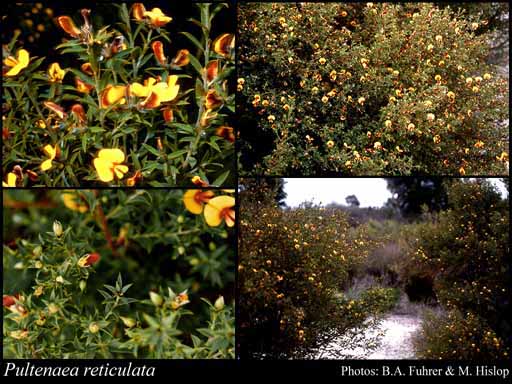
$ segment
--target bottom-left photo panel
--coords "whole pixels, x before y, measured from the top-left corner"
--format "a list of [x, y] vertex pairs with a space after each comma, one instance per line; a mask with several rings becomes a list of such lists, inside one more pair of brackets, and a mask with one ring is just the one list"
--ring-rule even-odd
[[3, 189], [3, 357], [7, 359], [135, 359], [233, 359], [235, 355], [234, 287], [235, 275], [235, 190], [185, 190], [167, 189], [131, 190], [110, 189], [88, 190], [41, 190]]

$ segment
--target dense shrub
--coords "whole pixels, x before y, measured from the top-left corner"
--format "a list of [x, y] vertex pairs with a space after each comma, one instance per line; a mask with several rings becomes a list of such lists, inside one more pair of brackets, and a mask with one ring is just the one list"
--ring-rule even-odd
[[490, 22], [473, 11], [469, 16], [446, 6], [441, 9], [430, 3], [293, 3], [249, 3], [241, 5], [238, 18], [240, 35], [237, 107], [241, 117], [240, 142], [242, 172], [249, 174], [375, 174], [508, 174], [508, 82], [498, 74], [496, 68], [486, 64], [490, 35], [484, 31]]
[[[242, 178], [242, 187], [240, 213], [238, 284], [240, 303], [237, 321], [239, 325], [237, 336], [237, 343], [241, 357], [272, 357], [277, 358], [306, 356], [311, 349], [316, 348], [324, 332], [328, 332], [333, 337], [341, 335], [351, 327], [362, 326], [362, 321], [371, 314], [379, 311], [373, 307], [351, 305], [339, 293], [357, 266], [362, 262], [374, 245], [361, 230], [352, 228], [348, 223], [346, 214], [339, 210], [314, 207], [283, 210], [278, 207], [269, 188], [260, 183], [257, 191], [243, 188], [244, 182]], [[381, 298], [383, 306], [388, 299], [384, 293]]]
[[[412, 226], [406, 235], [412, 250], [409, 270], [415, 276], [424, 276], [432, 279], [435, 294], [439, 302], [448, 312], [447, 317], [439, 320], [446, 324], [447, 330], [442, 332], [436, 332], [431, 329], [436, 320], [427, 319], [423, 331], [423, 341], [418, 342], [421, 347], [419, 353], [421, 357], [436, 358], [507, 359], [512, 345], [512, 324], [505, 314], [511, 312], [510, 289], [511, 285], [510, 268], [511, 263], [509, 244], [509, 210], [508, 197], [505, 201], [488, 181], [481, 179], [477, 181], [454, 181], [448, 189], [449, 209], [431, 217], [429, 221]], [[454, 345], [460, 346], [461, 350], [453, 354]], [[458, 335], [457, 342], [453, 336]]]
[[[234, 69], [234, 35], [215, 26], [217, 13], [231, 13], [226, 4], [197, 4], [189, 13], [176, 16], [187, 20], [186, 28], [176, 31], [171, 28], [173, 18], [158, 8], [147, 9], [139, 2], [130, 7], [125, 4], [110, 5], [109, 12], [117, 8], [118, 17], [108, 20], [113, 25], [97, 25], [96, 8], [77, 10], [71, 15], [55, 15], [59, 33], [67, 39], [57, 46], [59, 60], [40, 57], [21, 46], [17, 31], [3, 47], [3, 175], [11, 175], [4, 179], [9, 186], [34, 186], [125, 185], [132, 186], [145, 184], [154, 186], [191, 185], [192, 177], [200, 177], [204, 183], [220, 185], [234, 181], [234, 134], [231, 121], [234, 110], [234, 95], [230, 83]], [[81, 16], [81, 23], [74, 23]]]
[[181, 191], [135, 191], [131, 192], [102, 190], [58, 191], [4, 191], [3, 302], [4, 311], [3, 332], [3, 351], [6, 358], [112, 358], [131, 357], [154, 358], [234, 358], [234, 330], [233, 302], [234, 297], [234, 243], [224, 225], [210, 227], [206, 218], [186, 212]]

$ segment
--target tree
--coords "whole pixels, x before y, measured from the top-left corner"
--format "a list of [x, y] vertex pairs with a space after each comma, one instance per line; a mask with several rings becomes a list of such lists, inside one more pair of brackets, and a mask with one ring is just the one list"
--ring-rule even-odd
[[286, 205], [285, 201], [287, 194], [284, 189], [286, 182], [281, 178], [242, 178], [239, 184], [240, 186], [241, 198], [253, 200], [263, 203], [272, 202], [276, 204], [280, 207], [285, 207]]
[[346, 197], [345, 200], [348, 205], [352, 207], [358, 207], [360, 206], [360, 202], [359, 201], [355, 195], [350, 195]]
[[399, 177], [397, 178], [386, 178], [388, 185], [388, 189], [393, 194], [393, 198], [385, 204], [391, 208], [396, 204], [402, 215], [407, 218], [413, 218], [421, 214], [422, 210], [422, 205], [426, 205], [430, 211], [437, 211], [446, 208], [448, 202], [443, 178], [411, 177], [405, 178]]

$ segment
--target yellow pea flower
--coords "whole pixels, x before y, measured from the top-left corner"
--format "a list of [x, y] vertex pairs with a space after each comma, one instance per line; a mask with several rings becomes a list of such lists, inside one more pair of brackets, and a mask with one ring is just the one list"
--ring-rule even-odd
[[203, 211], [204, 204], [208, 203], [212, 199], [214, 195], [214, 191], [192, 190], [188, 190], [184, 193], [183, 200], [186, 209], [190, 212], [197, 215], [202, 213]]
[[40, 165], [42, 171], [46, 171], [52, 168], [53, 165], [52, 162], [55, 158], [57, 155], [58, 151], [58, 147], [57, 145], [53, 146], [48, 144], [43, 149], [44, 153], [50, 158], [41, 163], [41, 167]]
[[151, 77], [144, 80], [144, 85], [141, 84], [136, 82], [131, 84], [129, 88], [129, 93], [130, 95], [134, 95], [140, 97], [146, 97], [150, 94], [153, 87], [157, 82], [156, 78]]
[[118, 103], [122, 105], [126, 103], [126, 97], [125, 99], [126, 90], [127, 86], [115, 85], [108, 85], [102, 92], [100, 96], [101, 105], [99, 106], [102, 108], [106, 108], [113, 104]]
[[64, 77], [66, 72], [62, 69], [61, 68], [58, 62], [54, 62], [49, 66], [48, 71], [48, 77], [50, 82], [55, 83], [61, 83]]
[[81, 213], [84, 213], [88, 211], [88, 207], [86, 203], [79, 198], [81, 197], [74, 193], [62, 193], [61, 197], [65, 206], [70, 209], [74, 211], [77, 211]]
[[200, 176], [196, 175], [197, 176], [193, 176], [191, 180], [193, 184], [202, 187], [208, 187], [209, 185], [209, 183], [203, 180]]
[[141, 104], [142, 107], [149, 109], [158, 107], [162, 103], [171, 101], [175, 99], [178, 94], [180, 86], [176, 84], [179, 76], [173, 75], [167, 78], [167, 82], [160, 82], [151, 87], [151, 91], [145, 100]]
[[172, 21], [172, 17], [167, 16], [162, 12], [160, 8], [154, 8], [150, 11], [147, 11], [143, 12], [143, 16], [149, 18], [151, 24], [156, 27], [161, 27], [166, 24]]
[[98, 152], [98, 157], [93, 160], [93, 163], [97, 171], [99, 179], [104, 182], [108, 182], [112, 181], [115, 177], [118, 179], [123, 179], [124, 174], [128, 172], [128, 166], [120, 164], [125, 161], [125, 154], [119, 149], [103, 149]]
[[204, 209], [204, 215], [206, 223], [210, 226], [219, 226], [224, 219], [228, 227], [233, 227], [235, 223], [235, 211], [233, 207], [235, 206], [235, 198], [230, 196], [220, 196], [210, 199]]
[[10, 172], [7, 174], [7, 182], [3, 181], [2, 182], [2, 186], [5, 187], [16, 187], [17, 177], [16, 173]]
[[21, 49], [17, 51], [16, 58], [12, 56], [8, 56], [3, 62], [6, 66], [10, 68], [4, 75], [9, 77], [18, 75], [20, 72], [22, 70], [28, 66], [30, 59], [29, 53], [26, 49]]
[[232, 34], [224, 33], [216, 38], [213, 43], [213, 50], [218, 54], [225, 57], [230, 55], [235, 46], [235, 36]]

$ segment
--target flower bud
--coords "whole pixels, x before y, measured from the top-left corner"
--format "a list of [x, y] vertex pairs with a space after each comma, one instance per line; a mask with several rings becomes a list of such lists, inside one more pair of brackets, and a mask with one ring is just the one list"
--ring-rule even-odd
[[152, 302], [155, 306], [161, 306], [163, 303], [163, 299], [158, 293], [150, 291], [150, 298]]
[[223, 296], [219, 296], [219, 298], [215, 301], [214, 305], [215, 309], [219, 311], [223, 309], [225, 305], [225, 302]]
[[37, 246], [33, 249], [33, 255], [36, 257], [40, 257], [42, 254], [42, 247], [39, 245]]
[[62, 224], [59, 221], [55, 220], [53, 224], [53, 231], [56, 237], [58, 237], [62, 236], [63, 230]]
[[120, 316], [121, 319], [124, 324], [127, 328], [131, 328], [135, 326], [136, 325], [136, 321], [134, 319], [127, 317]]
[[57, 275], [56, 282], [61, 284], [64, 283], [64, 279], [63, 277], [59, 275], [58, 277]]
[[93, 334], [97, 333], [100, 329], [99, 325], [95, 322], [91, 323], [90, 323], [88, 328], [90, 333], [94, 333]]
[[34, 267], [37, 269], [41, 269], [43, 267], [43, 263], [42, 262], [38, 260], [38, 262], [37, 260], [34, 264]]
[[59, 306], [54, 303], [50, 303], [48, 306], [48, 310], [50, 314], [54, 314], [58, 312], [59, 310]]
[[79, 287], [82, 292], [85, 290], [86, 286], [87, 285], [85, 280], [81, 280], [79, 283]]

